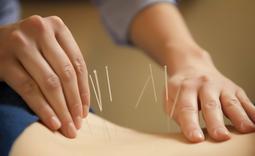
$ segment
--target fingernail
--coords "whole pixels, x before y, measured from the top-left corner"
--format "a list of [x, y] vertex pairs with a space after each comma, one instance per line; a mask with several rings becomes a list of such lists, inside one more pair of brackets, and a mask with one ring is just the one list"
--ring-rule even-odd
[[81, 96], [83, 105], [89, 105], [90, 104], [89, 101], [90, 103], [89, 94], [84, 94], [82, 95]]
[[75, 120], [77, 130], [78, 129], [80, 129], [82, 125], [82, 118], [79, 116], [77, 116]]
[[204, 136], [202, 132], [203, 131], [198, 130], [194, 130], [194, 131], [190, 133], [189, 137], [191, 138], [189, 139], [193, 139], [191, 140], [196, 142], [204, 140]]
[[255, 125], [254, 124], [250, 122], [246, 124], [244, 123], [246, 122], [242, 122], [240, 125], [240, 128], [241, 132], [245, 133], [246, 132], [250, 132], [254, 130], [255, 129]]
[[240, 129], [243, 133], [245, 130], [245, 126], [243, 121], [240, 125]]
[[251, 132], [255, 130], [255, 125], [252, 123], [250, 123], [249, 126], [251, 130]]
[[255, 122], [255, 114], [254, 112], [251, 116], [252, 121]]
[[224, 140], [229, 139], [230, 133], [225, 129], [223, 128], [219, 128], [214, 131], [214, 135], [217, 139], [218, 140]]
[[73, 123], [71, 121], [69, 124], [68, 122], [67, 133], [70, 138], [75, 138], [76, 136], [76, 129]]
[[83, 117], [84, 119], [87, 115], [89, 111], [89, 106], [87, 105], [83, 105]]
[[51, 119], [51, 124], [54, 129], [55, 130], [59, 129], [61, 126], [61, 122], [59, 120], [56, 116], [52, 116]]

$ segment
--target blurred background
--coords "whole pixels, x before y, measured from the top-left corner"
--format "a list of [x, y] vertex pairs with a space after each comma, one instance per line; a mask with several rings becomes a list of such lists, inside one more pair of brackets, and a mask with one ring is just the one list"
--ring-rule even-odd
[[[72, 32], [82, 51], [86, 60], [90, 75], [95, 68], [98, 71], [99, 81], [101, 87], [103, 108], [103, 113], [99, 112], [93, 90], [91, 93], [92, 107], [98, 114], [113, 122], [123, 126], [129, 127], [148, 132], [158, 132], [177, 131], [178, 129], [174, 122], [169, 122], [163, 110], [163, 101], [164, 81], [162, 68], [157, 65], [141, 51], [130, 47], [121, 47], [113, 43], [109, 35], [105, 30], [100, 20], [100, 16], [95, 7], [87, 1], [76, 1], [72, 0], [60, 1], [36, 1], [22, 0], [22, 18], [37, 14], [43, 16], [47, 16], [56, 15], [62, 18]], [[255, 77], [254, 63], [255, 53], [255, 9], [254, 11], [255, 1], [249, 0], [226, 0], [222, 1], [200, 0], [187, 0], [181, 2], [178, 6], [182, 13], [192, 34], [199, 44], [210, 52], [216, 65], [221, 72], [241, 86], [246, 90], [251, 99], [255, 100], [255, 87], [254, 83]], [[159, 101], [154, 101], [152, 85], [150, 83], [145, 91], [138, 108], [134, 109], [137, 100], [149, 73], [149, 64], [152, 63], [156, 84], [156, 89]], [[107, 84], [104, 66], [108, 64], [113, 96], [113, 103], [109, 100]]]

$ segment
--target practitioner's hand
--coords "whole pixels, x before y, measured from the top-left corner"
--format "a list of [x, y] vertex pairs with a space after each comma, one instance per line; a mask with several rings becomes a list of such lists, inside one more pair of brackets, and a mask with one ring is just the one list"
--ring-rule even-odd
[[[166, 110], [170, 116], [170, 113], [177, 95], [178, 89], [180, 88], [178, 99], [176, 101], [176, 105], [173, 117], [180, 127], [186, 138], [192, 142], [199, 142], [205, 139], [199, 124], [198, 112], [201, 109], [209, 135], [214, 139], [218, 141], [223, 141], [230, 138], [230, 134], [223, 122], [223, 114], [230, 119], [232, 123], [239, 132], [246, 133], [251, 132], [255, 130], [254, 121], [255, 123], [255, 108], [245, 93], [240, 87], [220, 73], [214, 66], [208, 54], [204, 53], [202, 57], [183, 57], [180, 54], [179, 62], [174, 65], [174, 71], [169, 71], [170, 75], [170, 78], [168, 82], [169, 95], [169, 99], [166, 106]], [[180, 50], [175, 52], [181, 54]]]
[[90, 95], [85, 62], [79, 48], [67, 27], [60, 18], [55, 16], [43, 18], [39, 16], [32, 16], [14, 24], [0, 27], [0, 78], [10, 85], [27, 103], [30, 108], [39, 116], [43, 123], [47, 125], [52, 130], [56, 130], [60, 129], [65, 136], [72, 138], [76, 136], [76, 129], [81, 128], [82, 118], [86, 116], [88, 112]]

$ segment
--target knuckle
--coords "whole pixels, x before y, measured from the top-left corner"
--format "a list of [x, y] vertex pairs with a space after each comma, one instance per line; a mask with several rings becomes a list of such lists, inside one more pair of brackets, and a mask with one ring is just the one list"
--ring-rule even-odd
[[55, 90], [60, 88], [61, 86], [60, 80], [59, 79], [57, 75], [53, 74], [51, 75], [46, 78], [45, 85], [46, 90], [50, 90], [48, 91], [52, 90]]
[[189, 80], [184, 80], [181, 84], [180, 88], [181, 86], [182, 90], [184, 88], [188, 88], [192, 87], [193, 83]]
[[46, 106], [41, 104], [38, 104], [36, 109], [40, 112], [42, 113], [40, 114], [45, 114], [43, 115], [47, 114], [48, 111]]
[[71, 108], [70, 112], [71, 111], [73, 115], [76, 115], [80, 113], [81, 109], [81, 104], [77, 104], [79, 103], [71, 105], [71, 106], [70, 110]]
[[74, 78], [74, 70], [71, 64], [68, 64], [64, 66], [63, 71], [62, 71], [60, 76], [61, 78], [64, 82], [69, 82], [73, 80]]
[[194, 106], [190, 105], [183, 105], [183, 107], [182, 105], [174, 115], [174, 119], [180, 124], [181, 124], [183, 119], [185, 119], [182, 117], [186, 116], [183, 114], [194, 114], [198, 113], [198, 111]]
[[78, 57], [74, 60], [74, 67], [78, 75], [80, 75], [87, 74], [86, 65], [83, 59], [84, 58]]
[[47, 105], [42, 104], [38, 104], [36, 110], [37, 108], [37, 113], [38, 111], [41, 115], [41, 118], [46, 118], [44, 119], [49, 118], [52, 116], [50, 112], [49, 107], [47, 107]]
[[21, 92], [21, 94], [25, 97], [27, 97], [34, 93], [35, 93], [35, 91], [37, 88], [37, 86], [35, 82], [31, 79], [27, 77], [23, 77], [25, 78], [21, 78], [19, 82], [18, 87], [20, 88]]
[[219, 106], [218, 102], [215, 100], [208, 100], [210, 101], [206, 101], [203, 105], [206, 110], [213, 109], [217, 109]]
[[202, 75], [201, 74], [200, 79], [203, 83], [208, 83], [212, 80], [211, 79], [208, 75]]
[[31, 21], [38, 21], [42, 20], [42, 17], [39, 15], [33, 15], [27, 18], [27, 19]]
[[65, 25], [65, 24], [61, 18], [57, 16], [50, 16], [49, 18], [52, 24], [58, 27], [59, 28], [66, 26]]
[[36, 15], [32, 15], [34, 16], [31, 16], [24, 21], [25, 28], [26, 27], [30, 29], [30, 30], [34, 30], [36, 34], [37, 33], [44, 33], [47, 29], [47, 28], [44, 18], [40, 17], [42, 16]]
[[63, 124], [63, 125], [67, 125], [71, 123], [69, 122], [73, 122], [70, 115], [67, 115], [60, 117], [60, 119]]
[[16, 45], [20, 48], [25, 48], [29, 46], [29, 42], [26, 38], [25, 35], [20, 31], [16, 30], [10, 33], [12, 34], [9, 35], [11, 43], [16, 43]]
[[190, 104], [186, 103], [188, 104], [185, 104], [181, 106], [180, 107], [180, 112], [185, 113], [189, 112], [190, 113], [196, 113], [198, 111], [195, 107]]
[[225, 105], [224, 106], [228, 108], [233, 107], [235, 107], [239, 105], [239, 101], [235, 98], [229, 98], [225, 99]]

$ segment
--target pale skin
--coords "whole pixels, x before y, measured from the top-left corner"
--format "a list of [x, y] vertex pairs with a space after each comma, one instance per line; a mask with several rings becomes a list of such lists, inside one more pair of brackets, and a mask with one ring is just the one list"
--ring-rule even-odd
[[[40, 123], [36, 122], [29, 126], [25, 130], [15, 141], [10, 152], [10, 156], [51, 156], [58, 155], [65, 156], [98, 156], [107, 155], [116, 156], [120, 155], [125, 156], [135, 155], [144, 156], [156, 156], [154, 155], [167, 156], [171, 155], [178, 156], [205, 156], [203, 155], [212, 156], [218, 155], [231, 156], [254, 156], [255, 151], [254, 147], [255, 139], [255, 133], [253, 133], [242, 135], [235, 132], [233, 128], [229, 128], [233, 134], [231, 140], [221, 143], [214, 142], [211, 138], [207, 138], [204, 142], [197, 144], [193, 144], [187, 141], [180, 133], [164, 134], [152, 134], [137, 131], [119, 126], [109, 122], [93, 114], [89, 114], [87, 118], [83, 120], [83, 125], [75, 139], [68, 139], [57, 132], [53, 133]], [[106, 126], [109, 128], [109, 131], [105, 130]], [[35, 142], [34, 140], [41, 140]], [[206, 132], [204, 136], [207, 136]]]
[[44, 124], [48, 126], [52, 130], [61, 130], [62, 134], [69, 138], [73, 138], [76, 136], [76, 132], [81, 126], [83, 117], [87, 115], [89, 107], [89, 92], [86, 65], [79, 48], [76, 43], [71, 33], [60, 18], [55, 16], [43, 18], [35, 15], [11, 25], [0, 27], [0, 79], [4, 81], [10, 86], [25, 100], [28, 105], [40, 118]]
[[[208, 53], [203, 49], [194, 41], [184, 23], [178, 11], [174, 5], [161, 3], [163, 4], [156, 4], [146, 8], [137, 15], [131, 23], [129, 36], [131, 41], [162, 65], [167, 65], [169, 77], [168, 85], [169, 91], [169, 100], [166, 104], [166, 112], [169, 113], [177, 91], [181, 85], [181, 90], [176, 109], [174, 113], [174, 118], [180, 126], [186, 138], [192, 142], [199, 142], [204, 140], [204, 136], [199, 125], [198, 118], [198, 112], [200, 107], [205, 119], [208, 132], [211, 137], [218, 141], [226, 140], [230, 138], [230, 134], [223, 122], [223, 113], [229, 118], [238, 131], [245, 133], [254, 131], [255, 111], [254, 107], [245, 93], [240, 87], [225, 77], [215, 68]], [[45, 125], [52, 130], [61, 130], [62, 134], [70, 138], [74, 138], [82, 123], [81, 118], [86, 116], [88, 111], [90, 96], [88, 82], [86, 65], [79, 48], [68, 29], [61, 19], [57, 17], [47, 17], [33, 16], [11, 25], [0, 27], [0, 79], [6, 82], [26, 101], [28, 105], [40, 118]]]
[[218, 71], [214, 65], [208, 53], [195, 42], [184, 23], [180, 14], [174, 5], [164, 4], [160, 4], [149, 7], [136, 16], [131, 26], [130, 33], [130, 37], [134, 44], [145, 50], [145, 52], [160, 64], [168, 66], [168, 72], [169, 78], [168, 83], [169, 99], [166, 103], [165, 111], [169, 114], [176, 96], [178, 89], [181, 87], [179, 96], [173, 116], [174, 120], [178, 123], [183, 133], [188, 140], [192, 142], [200, 142], [205, 139], [204, 135], [199, 125], [198, 115], [198, 111], [201, 110], [205, 121], [207, 130], [210, 136], [217, 141], [222, 141], [230, 139], [231, 135], [223, 121], [223, 115], [227, 116], [231, 121], [234, 126], [239, 132], [246, 133], [253, 132], [255, 128], [254, 124], [255, 120], [255, 108], [247, 96], [242, 88], [227, 78]]

